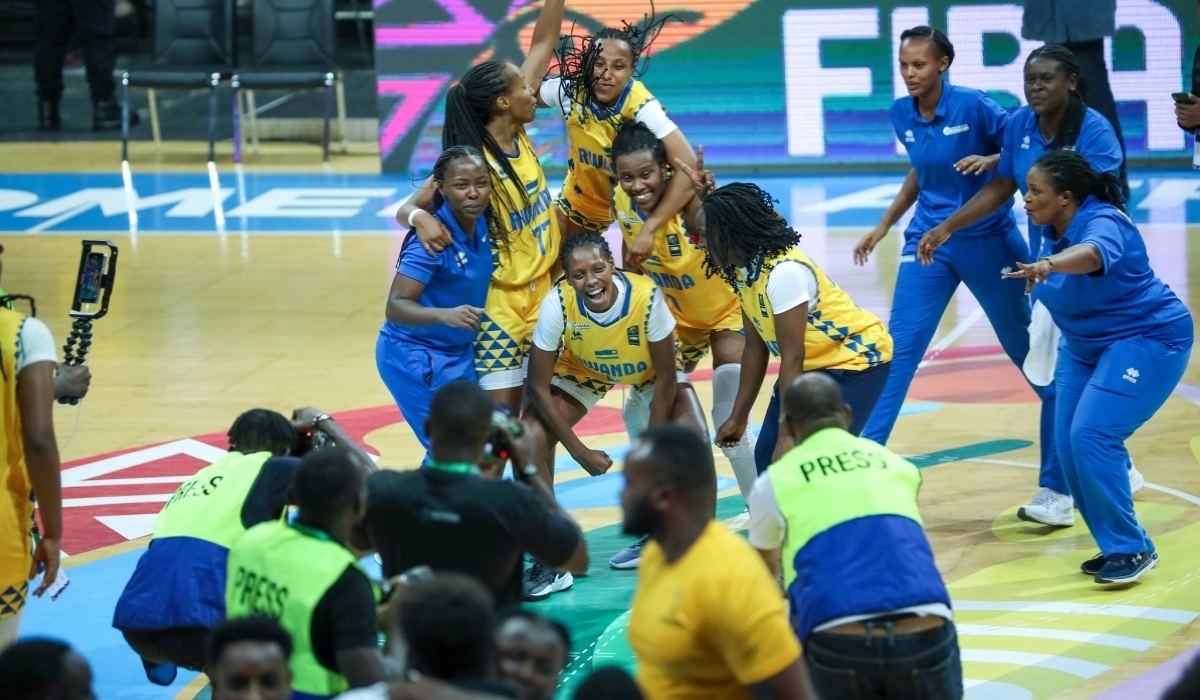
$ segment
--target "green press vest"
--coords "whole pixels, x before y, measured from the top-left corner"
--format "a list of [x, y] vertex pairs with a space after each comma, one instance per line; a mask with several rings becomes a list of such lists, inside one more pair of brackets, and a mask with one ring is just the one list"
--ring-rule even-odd
[[787, 533], [782, 554], [785, 572], [785, 585], [790, 586], [797, 576], [793, 564], [797, 554], [812, 538], [844, 522], [874, 515], [899, 515], [923, 524], [916, 501], [921, 479], [917, 467], [870, 440], [858, 438], [839, 428], [827, 428], [812, 435], [769, 467], [770, 481], [781, 513], [787, 524]]
[[226, 605], [228, 618], [260, 614], [276, 618], [293, 637], [294, 652], [289, 663], [293, 676], [293, 690], [315, 695], [334, 696], [349, 689], [344, 676], [321, 665], [314, 652], [311, 636], [312, 616], [321, 599], [349, 567], [359, 567], [351, 551], [322, 532], [308, 528], [276, 522], [258, 524], [247, 532], [230, 552], [226, 588]]
[[155, 520], [153, 535], [154, 539], [183, 536], [208, 541], [228, 549], [245, 533], [241, 517], [241, 511], [252, 487], [271, 453], [266, 451], [248, 455], [237, 452], [230, 452], [209, 466], [202, 469], [177, 489]]

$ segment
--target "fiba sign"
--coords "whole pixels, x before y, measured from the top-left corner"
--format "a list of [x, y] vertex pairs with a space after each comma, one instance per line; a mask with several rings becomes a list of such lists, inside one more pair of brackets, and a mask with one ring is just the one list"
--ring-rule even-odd
[[[895, 66], [900, 34], [909, 27], [932, 24], [928, 7], [896, 7], [886, 15], [877, 8], [793, 9], [783, 15], [784, 66], [787, 95], [788, 156], [817, 157], [826, 155], [827, 98], [848, 98], [870, 96], [881, 82], [891, 85], [894, 99], [908, 94]], [[1178, 152], [1184, 148], [1185, 134], [1176, 126], [1171, 93], [1181, 89], [1182, 27], [1171, 10], [1151, 0], [1119, 0], [1117, 4], [1117, 32], [1133, 30], [1143, 38], [1144, 53], [1138, 69], [1114, 69], [1112, 39], [1106, 39], [1106, 54], [1114, 96], [1117, 102], [1145, 105], [1145, 150]], [[1024, 105], [1023, 64], [1025, 57], [1043, 42], [1021, 39], [1022, 6], [1014, 4], [948, 6], [943, 27], [955, 46], [956, 57], [948, 76], [953, 83], [986, 91], [1001, 101], [1004, 94]], [[881, 38], [884, 31], [891, 31], [891, 70], [886, 81], [879, 81], [870, 67], [824, 67], [821, 43], [830, 40], [872, 40]], [[1020, 47], [1010, 61], [996, 65], [985, 61], [984, 43], [1000, 35]], [[896, 154], [905, 154], [902, 144], [896, 142]]]

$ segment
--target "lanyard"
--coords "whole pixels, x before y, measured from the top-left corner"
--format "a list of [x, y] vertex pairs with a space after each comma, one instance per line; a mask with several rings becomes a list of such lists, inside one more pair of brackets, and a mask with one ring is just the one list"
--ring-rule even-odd
[[288, 525], [294, 529], [304, 534], [319, 540], [332, 543], [339, 544], [334, 538], [324, 531], [294, 522]]
[[441, 463], [429, 458], [425, 463], [424, 467], [457, 474], [469, 474], [480, 475], [481, 473], [477, 465], [467, 462]]

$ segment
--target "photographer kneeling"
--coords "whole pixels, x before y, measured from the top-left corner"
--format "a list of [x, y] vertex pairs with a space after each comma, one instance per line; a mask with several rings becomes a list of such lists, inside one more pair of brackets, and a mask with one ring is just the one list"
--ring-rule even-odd
[[180, 486], [156, 517], [152, 539], [116, 604], [113, 623], [142, 661], [150, 682], [168, 686], [175, 678], [177, 665], [197, 671], [203, 668], [206, 636], [225, 616], [226, 567], [229, 550], [247, 529], [259, 523], [280, 519], [286, 511], [291, 480], [302, 453], [331, 442], [352, 450], [364, 471], [374, 471], [373, 461], [328, 415], [310, 407], [295, 410], [292, 422], [274, 410], [254, 409], [239, 415], [228, 432], [230, 453], [200, 471]]
[[[494, 596], [498, 609], [521, 604], [524, 551], [549, 568], [581, 574], [587, 571], [588, 554], [585, 540], [577, 523], [556, 503], [552, 492], [529, 462], [529, 438], [519, 422], [500, 417], [486, 391], [471, 381], [454, 381], [437, 392], [432, 399], [426, 429], [431, 440], [430, 457], [421, 469], [406, 472], [378, 471], [368, 478], [368, 508], [363, 523], [367, 535], [381, 556], [385, 575], [390, 578], [416, 566], [426, 565], [437, 571], [458, 571], [480, 580]], [[501, 480], [506, 462], [511, 459], [516, 483]]]

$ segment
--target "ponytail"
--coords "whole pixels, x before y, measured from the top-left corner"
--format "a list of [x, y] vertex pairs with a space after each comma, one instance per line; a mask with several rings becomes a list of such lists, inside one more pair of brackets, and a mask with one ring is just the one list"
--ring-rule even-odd
[[1072, 150], [1047, 151], [1033, 164], [1047, 177], [1056, 193], [1071, 192], [1076, 202], [1081, 203], [1090, 196], [1125, 211], [1123, 192], [1119, 178], [1111, 172], [1097, 172], [1083, 156]]
[[[447, 93], [442, 138], [443, 150], [458, 146], [469, 146], [487, 155], [484, 159], [492, 180], [493, 208], [508, 213], [513, 213], [530, 204], [527, 192], [523, 186], [518, 186], [523, 202], [514, 202], [503, 182], [506, 178], [511, 182], [523, 185], [506, 152], [487, 129], [487, 123], [492, 119], [496, 100], [509, 92], [511, 82], [507, 68], [510, 64], [499, 61], [487, 61], [470, 69]], [[493, 224], [492, 236], [506, 243], [509, 238], [508, 228], [503, 223], [505, 216], [498, 211], [494, 217], [489, 216], [489, 222]]]
[[1076, 88], [1070, 92], [1064, 116], [1057, 134], [1048, 146], [1049, 151], [1073, 148], [1079, 136], [1088, 107], [1086, 100], [1087, 85], [1082, 75], [1080, 65], [1074, 54], [1065, 46], [1058, 44], [1047, 44], [1031, 52], [1025, 63], [1026, 67], [1036, 59], [1045, 59], [1057, 62], [1066, 77], [1076, 77]]

